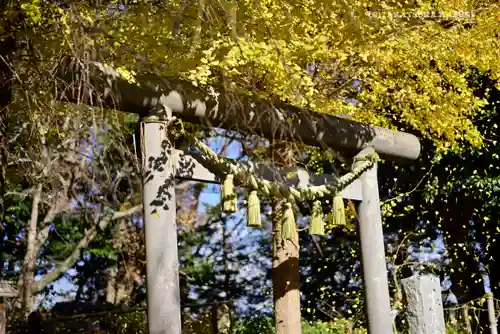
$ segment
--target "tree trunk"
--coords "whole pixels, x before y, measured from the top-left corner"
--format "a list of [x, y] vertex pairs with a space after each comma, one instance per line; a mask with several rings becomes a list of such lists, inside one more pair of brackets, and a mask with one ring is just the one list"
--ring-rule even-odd
[[3, 302], [2, 297], [0, 297], [0, 334], [5, 334], [6, 332], [7, 321], [6, 314], [5, 305]]
[[489, 293], [487, 298], [488, 316], [489, 320], [490, 332], [492, 334], [498, 334], [497, 323], [496, 316], [496, 312], [494, 302], [493, 294]]
[[205, 187], [205, 184], [201, 182], [185, 182], [182, 184], [176, 186], [176, 194], [177, 216], [178, 223], [183, 225], [185, 231], [188, 232], [192, 231], [199, 218], [198, 213], [199, 200], [202, 192]]
[[109, 268], [108, 269], [107, 283], [106, 292], [106, 302], [108, 303], [115, 304], [117, 297], [116, 299], [117, 293], [117, 286], [116, 288], [117, 282], [117, 266], [113, 266]]
[[121, 219], [117, 229], [113, 235], [113, 246], [116, 251], [120, 253], [119, 260], [110, 268], [107, 276], [106, 301], [118, 305], [128, 305], [132, 300], [136, 285], [142, 285], [142, 275], [144, 271], [140, 263], [140, 259], [144, 257], [144, 243], [141, 239], [141, 236], [137, 229], [130, 224], [130, 219]]
[[[500, 296], [500, 264], [498, 260], [498, 255], [500, 251], [500, 243], [496, 242], [491, 242], [487, 249], [488, 255], [493, 255], [491, 258], [488, 256], [485, 261], [488, 266], [489, 271], [488, 276], [489, 276], [491, 293], [495, 296]], [[490, 234], [498, 240], [499, 235], [494, 232], [490, 232]]]
[[[0, 280], [3, 280], [4, 256], [3, 252], [4, 248], [5, 230], [5, 200], [4, 196], [6, 191], [7, 164], [8, 140], [7, 132], [8, 124], [8, 108], [12, 99], [12, 73], [9, 67], [12, 61], [11, 58], [15, 48], [15, 39], [9, 36], [1, 36], [0, 45], [0, 54], [1, 58], [0, 63]], [[9, 31], [9, 26], [6, 12], [8, 8], [8, 0], [0, 0], [0, 15], [3, 19], [4, 25], [1, 30], [4, 32]], [[5, 306], [0, 298], [0, 334], [4, 334], [6, 329], [6, 319]]]
[[219, 334], [218, 321], [218, 311], [217, 313], [218, 304], [214, 304], [211, 308], [211, 330], [212, 328], [211, 334]]
[[282, 214], [281, 209], [286, 202], [281, 199], [275, 199], [273, 205], [273, 250], [272, 273], [276, 334], [301, 334], [300, 294], [300, 278], [298, 233], [295, 235], [294, 240], [289, 240], [283, 241], [281, 236]]
[[468, 334], [472, 334], [472, 327], [471, 322], [469, 316], [469, 310], [468, 305], [463, 305], [462, 308], [462, 314], [464, 323], [465, 331]]
[[463, 193], [458, 193], [453, 200], [444, 209], [442, 213], [443, 223], [443, 227], [446, 245], [451, 260], [450, 265], [454, 270], [451, 272], [450, 277], [452, 284], [452, 290], [458, 300], [459, 305], [484, 296], [484, 288], [482, 280], [478, 279], [482, 274], [475, 258], [475, 254], [473, 249], [473, 245], [469, 240], [468, 236], [469, 232], [469, 222], [474, 212], [474, 208], [479, 207], [482, 203], [476, 202], [467, 195]]
[[24, 259], [22, 272], [23, 278], [21, 308], [23, 315], [27, 318], [30, 313], [32, 312], [34, 303], [32, 291], [32, 285], [34, 280], [35, 274], [36, 255], [37, 251], [36, 245], [37, 239], [37, 227], [39, 212], [39, 205], [41, 198], [42, 186], [40, 183], [33, 197], [30, 221], [26, 231], [26, 242], [27, 250]]

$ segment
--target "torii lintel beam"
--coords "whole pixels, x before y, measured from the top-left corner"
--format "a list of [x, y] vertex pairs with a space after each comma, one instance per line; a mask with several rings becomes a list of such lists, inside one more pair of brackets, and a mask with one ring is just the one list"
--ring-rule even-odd
[[104, 107], [147, 116], [168, 112], [189, 122], [244, 132], [248, 134], [257, 135], [272, 140], [292, 140], [326, 149], [330, 148], [348, 155], [354, 155], [364, 148], [371, 146], [382, 156], [393, 161], [404, 162], [417, 159], [420, 153], [420, 144], [418, 138], [411, 134], [375, 127], [341, 118], [323, 114], [281, 103], [271, 103], [226, 91], [217, 91], [212, 87], [204, 88], [196, 87], [190, 83], [177, 78], [163, 77], [151, 74], [136, 76], [136, 83], [130, 83], [114, 69], [97, 62], [78, 62], [68, 56], [60, 62], [57, 76], [64, 82], [58, 93], [58, 99]]

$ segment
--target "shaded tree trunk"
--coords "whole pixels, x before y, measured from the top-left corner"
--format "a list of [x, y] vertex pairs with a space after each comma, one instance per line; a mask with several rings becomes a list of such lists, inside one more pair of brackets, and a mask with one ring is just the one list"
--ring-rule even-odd
[[[450, 274], [452, 285], [451, 289], [457, 298], [459, 304], [464, 304], [482, 297], [485, 295], [483, 280], [483, 275], [480, 269], [479, 263], [476, 259], [476, 253], [474, 246], [477, 240], [470, 235], [471, 231], [470, 221], [473, 215], [474, 209], [481, 206], [481, 203], [476, 201], [469, 195], [460, 192], [456, 194], [455, 198], [444, 209], [443, 217], [446, 247], [451, 259], [450, 265], [453, 270]], [[489, 323], [487, 311], [479, 310], [477, 316], [467, 320], [472, 329], [481, 332], [488, 331]]]
[[275, 199], [273, 205], [273, 215], [272, 219], [273, 227], [273, 248], [272, 271], [272, 279], [274, 303], [276, 334], [301, 334], [300, 292], [299, 241], [298, 232], [292, 240], [283, 241], [281, 232], [282, 218], [282, 211], [281, 209], [286, 202], [281, 199]]
[[5, 306], [3, 303], [3, 299], [2, 301], [0, 296], [0, 333], [3, 334], [7, 331], [6, 330], [7, 323]]
[[[194, 194], [189, 202], [182, 194], [189, 191], [189, 183], [187, 188], [176, 187], [177, 215], [177, 219], [181, 225], [182, 224], [186, 231], [189, 231], [194, 227], [190, 224], [195, 224], [199, 222], [198, 209], [200, 201], [200, 197], [206, 185], [201, 182], [194, 182], [191, 187]], [[186, 276], [182, 275], [180, 278], [181, 292], [181, 301], [185, 302], [188, 298], [189, 292], [189, 285]], [[181, 192], [182, 188], [187, 190]], [[183, 251], [189, 251], [188, 249]]]
[[119, 251], [119, 259], [116, 264], [109, 268], [108, 269], [106, 292], [106, 301], [116, 305], [123, 304], [127, 304], [133, 288], [129, 275], [129, 271], [135, 271], [135, 266], [131, 263], [129, 254], [130, 250], [126, 248], [136, 246], [131, 244], [133, 241], [130, 234], [134, 232], [128, 227], [128, 221], [125, 219], [121, 219], [117, 231], [113, 234], [114, 242], [114, 248]]
[[106, 301], [116, 305], [128, 305], [132, 300], [136, 287], [143, 284], [141, 276], [145, 273], [145, 267], [141, 263], [141, 259], [145, 258], [144, 240], [141, 231], [130, 223], [130, 219], [121, 219], [117, 230], [113, 236], [113, 240], [114, 247], [119, 253], [119, 260], [112, 267], [108, 268], [106, 294]]
[[462, 193], [458, 193], [455, 198], [455, 202], [450, 202], [445, 208], [443, 215], [443, 226], [447, 250], [450, 255], [452, 271], [450, 278], [452, 282], [452, 290], [460, 303], [465, 303], [474, 299], [484, 296], [484, 287], [481, 279], [482, 275], [480, 271], [479, 264], [475, 259], [475, 253], [468, 235], [469, 231], [469, 222], [476, 207], [478, 207], [474, 200]]
[[205, 187], [205, 184], [200, 182], [184, 182], [183, 184], [176, 186], [176, 195], [177, 217], [179, 224], [182, 224], [186, 232], [192, 231], [194, 227], [198, 220], [198, 212], [199, 200], [202, 192]]
[[[5, 217], [5, 195], [6, 189], [8, 141], [7, 133], [8, 125], [8, 109], [12, 99], [12, 73], [9, 67], [12, 62], [12, 55], [15, 49], [15, 39], [10, 36], [0, 36], [0, 128], [0, 280], [3, 280], [4, 262]], [[9, 25], [6, 13], [9, 4], [9, 0], [0, 0], [0, 15], [3, 19], [4, 25], [1, 30], [3, 32], [9, 32]], [[4, 334], [6, 329], [6, 319], [5, 306], [0, 298], [0, 334]]]

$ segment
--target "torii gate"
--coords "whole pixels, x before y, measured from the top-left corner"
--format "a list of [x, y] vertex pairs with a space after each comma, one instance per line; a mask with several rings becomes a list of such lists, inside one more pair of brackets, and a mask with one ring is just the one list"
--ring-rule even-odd
[[[214, 183], [220, 183], [220, 175], [213, 174], [193, 157], [175, 149], [167, 138], [165, 128], [165, 116], [175, 116], [189, 122], [259, 135], [272, 141], [277, 138], [300, 141], [306, 144], [337, 150], [351, 156], [363, 154], [373, 150], [385, 158], [400, 162], [416, 160], [420, 153], [420, 143], [416, 137], [408, 133], [396, 132], [306, 110], [283, 104], [273, 104], [225, 92], [224, 96], [213, 89], [205, 90], [178, 79], [148, 75], [136, 77], [138, 84], [128, 82], [118, 72], [97, 62], [87, 62], [85, 71], [68, 57], [60, 64], [58, 78], [64, 82], [58, 94], [59, 100], [88, 104], [137, 114], [148, 120], [143, 123], [142, 143], [145, 172], [143, 187], [143, 196], [147, 262], [148, 323], [150, 334], [181, 334], [181, 313], [178, 268], [177, 237], [176, 225], [175, 178]], [[358, 208], [362, 269], [368, 329], [371, 334], [393, 333], [392, 321], [377, 177], [377, 167], [375, 165], [342, 192], [342, 197], [359, 201]], [[329, 177], [319, 177], [297, 168], [296, 179], [287, 182], [300, 186], [320, 185], [328, 182]], [[272, 167], [254, 164], [253, 169], [263, 178], [284, 182], [286, 171], [276, 171]]]

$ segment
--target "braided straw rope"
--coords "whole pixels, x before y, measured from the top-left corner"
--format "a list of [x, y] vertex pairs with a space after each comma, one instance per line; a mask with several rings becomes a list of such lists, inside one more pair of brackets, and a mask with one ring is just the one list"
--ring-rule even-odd
[[376, 153], [356, 158], [356, 162], [361, 161], [363, 162], [350, 172], [338, 178], [334, 184], [306, 187], [290, 187], [279, 183], [257, 178], [248, 169], [233, 162], [226, 158], [219, 155], [199, 139], [187, 133], [184, 133], [191, 144], [199, 148], [201, 152], [201, 156], [204, 160], [213, 165], [222, 172], [226, 174], [233, 174], [235, 179], [243, 186], [256, 190], [260, 195], [278, 197], [287, 199], [292, 202], [302, 202], [308, 200], [313, 200], [333, 196], [344, 189], [358, 178], [362, 174], [376, 163], [380, 159]]

